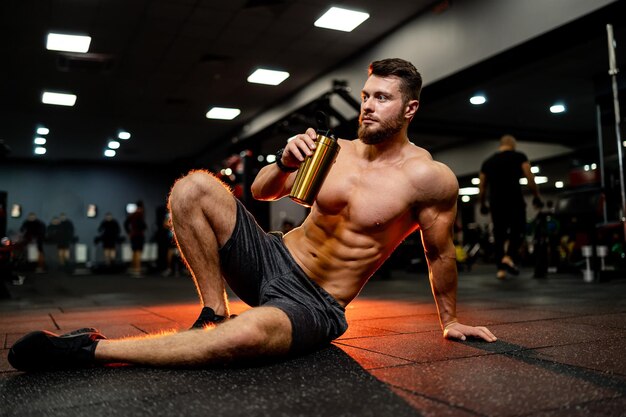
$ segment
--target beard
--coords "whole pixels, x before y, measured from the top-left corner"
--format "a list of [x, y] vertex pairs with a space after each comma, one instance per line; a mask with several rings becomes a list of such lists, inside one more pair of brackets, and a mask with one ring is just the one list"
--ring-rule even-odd
[[404, 126], [405, 120], [403, 113], [399, 112], [394, 119], [382, 121], [378, 120], [378, 127], [363, 125], [362, 120], [362, 114], [359, 120], [358, 137], [363, 143], [370, 145], [381, 143], [401, 131]]

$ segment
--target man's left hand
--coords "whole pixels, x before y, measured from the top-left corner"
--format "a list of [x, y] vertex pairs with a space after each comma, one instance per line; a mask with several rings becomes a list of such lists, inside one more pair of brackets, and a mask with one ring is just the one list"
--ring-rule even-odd
[[459, 339], [465, 341], [468, 336], [473, 337], [480, 338], [488, 342], [494, 342], [498, 339], [491, 332], [490, 330], [485, 327], [480, 326], [478, 327], [464, 325], [460, 323], [456, 322], [454, 323], [448, 324], [444, 330], [444, 338], [449, 339]]

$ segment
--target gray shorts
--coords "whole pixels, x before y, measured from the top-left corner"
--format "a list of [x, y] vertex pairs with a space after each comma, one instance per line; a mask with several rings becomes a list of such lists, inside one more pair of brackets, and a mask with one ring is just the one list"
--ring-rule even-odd
[[286, 313], [292, 323], [292, 338], [291, 353], [299, 354], [318, 349], [340, 336], [346, 331], [348, 326], [345, 317], [345, 309], [328, 293], [308, 277], [295, 261], [283, 243], [282, 236], [263, 231], [254, 218], [245, 208], [237, 199], [237, 218], [235, 227], [231, 237], [219, 251], [222, 271], [227, 282], [232, 290], [242, 301], [251, 306], [273, 306]]

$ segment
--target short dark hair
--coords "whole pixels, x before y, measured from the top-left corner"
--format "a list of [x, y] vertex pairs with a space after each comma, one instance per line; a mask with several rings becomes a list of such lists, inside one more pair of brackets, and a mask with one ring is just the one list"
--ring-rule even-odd
[[368, 76], [374, 75], [382, 77], [393, 76], [400, 78], [401, 82], [401, 92], [405, 101], [414, 100], [419, 100], [422, 84], [422, 77], [413, 64], [405, 60], [398, 58], [390, 58], [372, 62], [369, 67]]

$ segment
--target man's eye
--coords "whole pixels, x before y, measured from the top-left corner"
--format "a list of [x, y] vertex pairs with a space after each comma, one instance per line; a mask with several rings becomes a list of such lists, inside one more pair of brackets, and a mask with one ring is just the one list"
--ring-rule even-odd
[[379, 101], [385, 101], [387, 100], [387, 96], [383, 95], [379, 95], [378, 98]]

